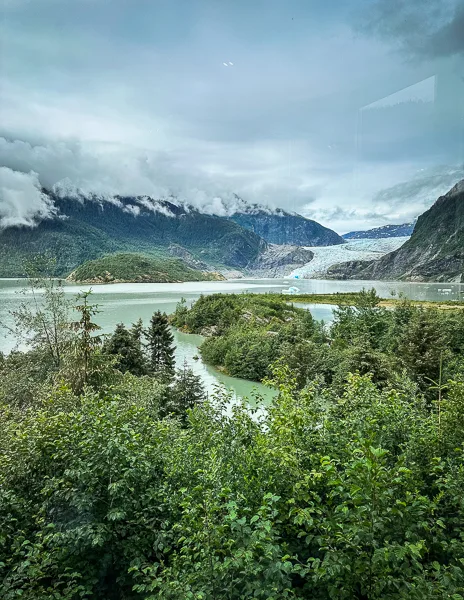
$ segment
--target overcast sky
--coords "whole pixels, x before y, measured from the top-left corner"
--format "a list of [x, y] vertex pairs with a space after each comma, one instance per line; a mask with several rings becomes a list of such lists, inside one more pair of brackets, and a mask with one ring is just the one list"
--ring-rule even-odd
[[341, 232], [412, 220], [464, 175], [464, 2], [455, 0], [0, 0], [0, 194], [0, 224], [32, 223], [53, 211], [40, 192], [40, 185], [64, 191], [79, 190], [104, 194], [148, 194], [157, 197], [174, 194], [207, 210], [222, 211], [218, 197], [231, 205], [234, 192], [248, 201], [295, 210]]

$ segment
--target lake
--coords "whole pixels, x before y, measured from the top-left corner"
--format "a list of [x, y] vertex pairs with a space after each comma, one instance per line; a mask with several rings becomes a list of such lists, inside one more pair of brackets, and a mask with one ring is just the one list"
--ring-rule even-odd
[[[115, 284], [93, 285], [92, 302], [99, 304], [102, 312], [95, 319], [102, 328], [103, 333], [110, 333], [117, 323], [131, 324], [140, 317], [147, 324], [154, 311], [160, 310], [169, 314], [173, 312], [181, 298], [185, 298], [189, 305], [202, 294], [251, 292], [252, 293], [279, 292], [290, 285], [298, 286], [302, 293], [326, 293], [358, 291], [364, 288], [375, 287], [379, 295], [383, 297], [401, 293], [413, 300], [455, 300], [463, 297], [463, 284], [353, 281], [269, 279], [243, 279], [237, 280], [202, 282], [191, 282], [176, 284]], [[239, 397], [250, 397], [255, 390], [269, 400], [274, 392], [262, 385], [227, 376], [193, 357], [199, 356], [198, 347], [202, 341], [201, 336], [185, 334], [174, 330], [176, 349], [176, 362], [179, 367], [186, 361], [196, 374], [200, 375], [208, 391], [212, 392], [217, 384], [223, 385]], [[9, 313], [25, 297], [18, 294], [25, 284], [22, 280], [0, 279], [0, 321], [8, 324], [11, 320]], [[331, 321], [333, 305], [305, 305], [317, 320]], [[0, 337], [0, 352], [8, 352], [14, 347], [14, 340], [4, 329]], [[66, 294], [74, 295], [80, 291], [89, 289], [89, 286], [75, 285], [65, 285]]]

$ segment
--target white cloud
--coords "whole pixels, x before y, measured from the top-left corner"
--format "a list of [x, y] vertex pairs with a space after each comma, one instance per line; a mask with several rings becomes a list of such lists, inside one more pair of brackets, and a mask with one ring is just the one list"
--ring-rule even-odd
[[[272, 206], [286, 206], [289, 197], [310, 200], [300, 171], [301, 165], [300, 160], [289, 167], [286, 154], [287, 143], [280, 149], [278, 144], [258, 146], [246, 149], [238, 156], [236, 147], [224, 145], [221, 150], [222, 160], [214, 163], [217, 147], [199, 144], [200, 156], [196, 156], [190, 147], [168, 153], [154, 150], [142, 150], [125, 145], [85, 143], [76, 141], [46, 142], [35, 145], [25, 141], [0, 138], [0, 164], [17, 171], [27, 172], [34, 171], [43, 187], [60, 195], [77, 198], [93, 195], [110, 200], [114, 196], [148, 196], [152, 198], [178, 198], [207, 213], [222, 215], [230, 214], [240, 209], [244, 202], [237, 195], [252, 203], [256, 202]], [[155, 211], [160, 207], [149, 207]]]
[[51, 217], [56, 213], [53, 205], [48, 197], [42, 193], [38, 175], [34, 172], [24, 173], [16, 171], [6, 167], [0, 167], [0, 228], [4, 228], [19, 225], [28, 226], [30, 227], [36, 225], [38, 221]]

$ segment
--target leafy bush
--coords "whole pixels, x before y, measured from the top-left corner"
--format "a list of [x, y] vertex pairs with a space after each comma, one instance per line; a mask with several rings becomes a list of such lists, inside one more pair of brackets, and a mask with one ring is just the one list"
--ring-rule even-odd
[[160, 420], [144, 392], [136, 399], [124, 392], [139, 384], [133, 375], [116, 394], [74, 396], [65, 387], [52, 395], [44, 405], [19, 414], [2, 405], [0, 440], [0, 595], [7, 600], [20, 596], [29, 599], [171, 599], [183, 597], [223, 600], [248, 598], [395, 599], [463, 598], [464, 588], [464, 506], [464, 453], [454, 442], [464, 436], [460, 414], [464, 387], [456, 383], [452, 399], [443, 408], [441, 421], [422, 404], [401, 393], [379, 390], [369, 377], [352, 376], [337, 402], [328, 402], [317, 388], [298, 392], [288, 368], [276, 368], [273, 381], [281, 392], [273, 405], [258, 418], [241, 405], [227, 411], [219, 398], [191, 410], [184, 427], [170, 418]]
[[144, 332], [140, 321], [128, 332], [117, 329], [113, 355], [104, 352], [91, 318], [97, 309], [81, 297], [80, 320], [63, 333], [63, 343], [50, 344], [40, 319], [19, 320], [32, 325], [33, 351], [0, 356], [0, 598], [7, 600], [108, 600], [234, 600], [251, 599], [464, 600], [464, 380], [462, 369], [462, 312], [414, 309], [405, 302], [393, 311], [383, 311], [372, 293], [361, 295], [355, 308], [341, 307], [328, 334], [301, 310], [288, 305], [280, 298], [231, 296], [203, 299], [190, 310], [181, 305], [174, 318], [179, 325], [216, 326], [216, 334], [205, 341], [202, 355], [243, 377], [269, 380], [279, 393], [267, 410], [249, 408], [219, 393], [208, 401], [197, 377], [185, 367], [170, 380], [131, 373]]

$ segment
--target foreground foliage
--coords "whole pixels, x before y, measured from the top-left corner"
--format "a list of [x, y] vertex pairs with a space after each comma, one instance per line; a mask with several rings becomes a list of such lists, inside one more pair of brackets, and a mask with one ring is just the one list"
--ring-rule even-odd
[[275, 404], [258, 418], [240, 405], [228, 414], [220, 400], [199, 406], [189, 413], [186, 427], [171, 418], [161, 419], [149, 393], [141, 389], [137, 398], [116, 391], [99, 394], [91, 391], [77, 397], [64, 385], [37, 406], [21, 412], [3, 405], [0, 439], [0, 565], [2, 598], [133, 598], [321, 598], [416, 599], [464, 597], [464, 499], [463, 426], [464, 386], [455, 383], [440, 420], [422, 404], [398, 392], [380, 392], [368, 377], [352, 376], [338, 401], [330, 401], [316, 388], [298, 393], [287, 370], [275, 371], [280, 394]]
[[201, 296], [189, 310], [184, 303], [180, 303], [172, 319], [174, 325], [192, 333], [205, 333], [209, 336], [201, 347], [202, 357], [211, 364], [222, 367], [231, 375], [247, 379], [259, 381], [270, 375], [270, 365], [281, 356], [287, 346], [302, 338], [320, 340], [326, 338], [322, 325], [314, 321], [308, 311], [288, 305], [277, 295], [260, 296], [251, 294], [216, 294], [211, 296]]
[[464, 310], [442, 310], [412, 305], [407, 299], [401, 299], [391, 310], [380, 305], [380, 299], [372, 289], [341, 298], [330, 328], [314, 321], [309, 312], [288, 303], [284, 297], [273, 294], [254, 296], [250, 294], [230, 295], [220, 294], [202, 297], [189, 309], [180, 303], [172, 320], [176, 326], [197, 333], [206, 332], [208, 336], [201, 348], [202, 356], [206, 361], [224, 368], [231, 374], [253, 380], [261, 380], [269, 376], [269, 365], [281, 357], [292, 369], [299, 387], [303, 388], [315, 378], [340, 393], [349, 373], [371, 374], [374, 382], [382, 387], [399, 386], [415, 387], [430, 396], [431, 381], [440, 386], [447, 379], [464, 379]]
[[[388, 314], [378, 308], [375, 293], [364, 293], [354, 308], [340, 306], [330, 333], [302, 311], [273, 298], [264, 300], [220, 296], [199, 302], [206, 310], [179, 308], [175, 317], [193, 328], [217, 326], [215, 340], [230, 339], [243, 329], [254, 347], [263, 349], [262, 340], [276, 340], [274, 366], [263, 365], [279, 395], [266, 410], [232, 402], [223, 391], [208, 401], [198, 380], [185, 366], [173, 374], [168, 352], [169, 369], [150, 369], [141, 321], [128, 330], [120, 325], [106, 342], [100, 341], [88, 293], [79, 298], [80, 320], [68, 323], [63, 311], [59, 364], [45, 337], [33, 335], [31, 352], [17, 352], [0, 360], [0, 598], [36, 600], [178, 600], [306, 599], [325, 600], [462, 600], [464, 596], [464, 385], [461, 368], [463, 336], [458, 316], [443, 316], [404, 305]], [[154, 314], [151, 330], [169, 346], [165, 316]], [[244, 368], [262, 357], [254, 351], [241, 355]], [[39, 333], [44, 321], [25, 320]], [[45, 303], [43, 317], [53, 314]]]

